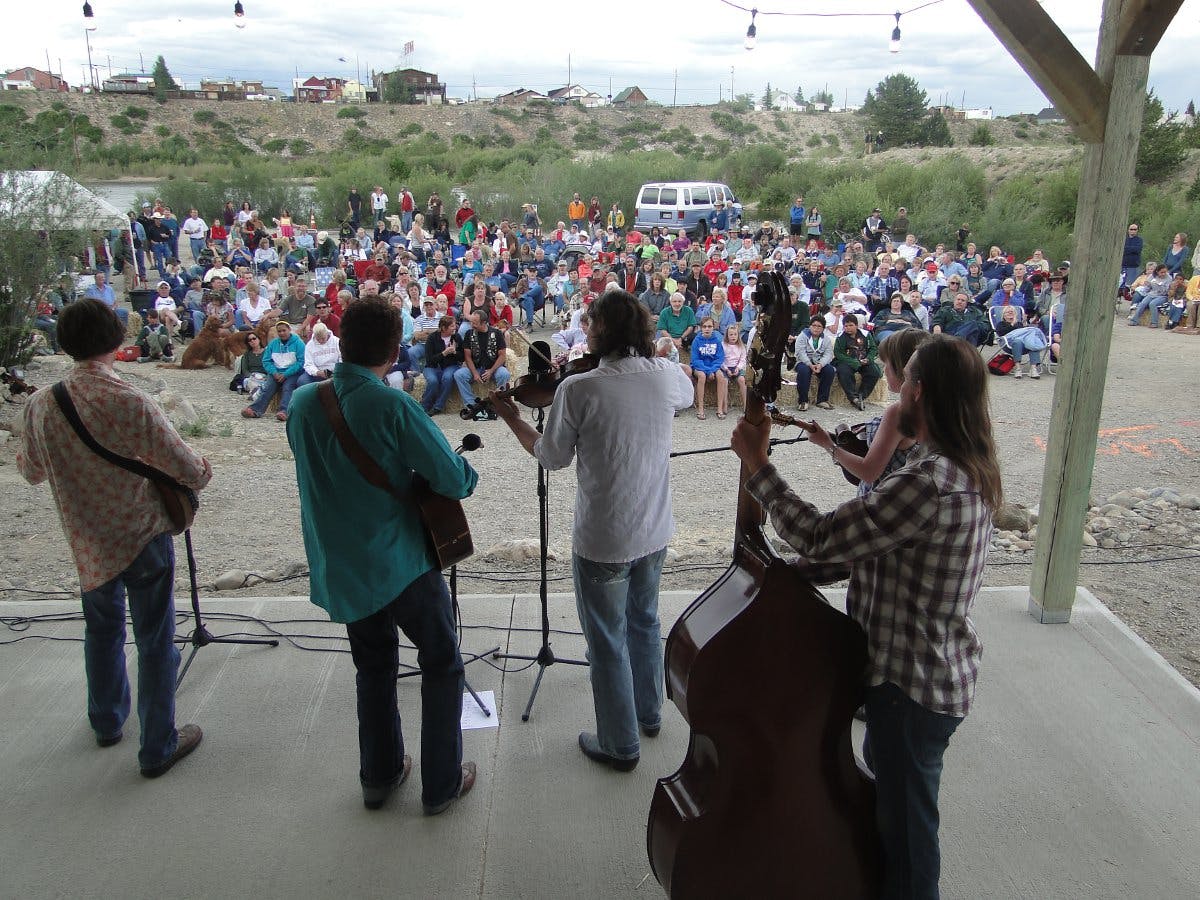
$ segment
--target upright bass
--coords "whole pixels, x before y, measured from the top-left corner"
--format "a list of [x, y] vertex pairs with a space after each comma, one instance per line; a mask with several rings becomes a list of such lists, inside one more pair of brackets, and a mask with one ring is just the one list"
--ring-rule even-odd
[[[851, 719], [862, 698], [866, 639], [857, 623], [827, 603], [818, 590], [779, 556], [763, 532], [764, 510], [746, 491], [747, 472], [743, 464], [739, 486], [733, 563], [683, 614], [671, 630], [665, 647], [666, 691], [690, 725], [688, 755], [676, 773], [657, 782], [649, 815], [647, 842], [652, 871], [671, 898], [865, 898], [878, 896], [881, 872], [879, 844], [874, 819], [874, 782], [856, 763], [851, 744]], [[747, 377], [753, 380], [745, 417], [761, 423], [778, 392], [790, 320], [789, 286], [778, 273], [767, 273], [753, 297], [759, 312]]]

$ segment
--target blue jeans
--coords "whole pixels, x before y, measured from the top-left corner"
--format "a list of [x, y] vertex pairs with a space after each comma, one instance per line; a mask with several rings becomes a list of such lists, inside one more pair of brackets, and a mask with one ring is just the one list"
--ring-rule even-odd
[[938, 798], [944, 751], [962, 718], [931, 712], [912, 700], [896, 684], [885, 683], [866, 690], [867, 733], [863, 753], [876, 778], [876, 821], [884, 852], [884, 898], [935, 898], [939, 896], [940, 859]]
[[414, 212], [408, 211], [402, 211], [401, 216], [401, 224], [403, 233], [407, 235], [411, 230]]
[[84, 654], [88, 689], [88, 719], [98, 738], [111, 738], [120, 733], [132, 707], [125, 658], [125, 608], [127, 597], [138, 655], [138, 716], [141, 728], [138, 764], [145, 770], [163, 764], [176, 750], [178, 738], [175, 726], [175, 686], [180, 654], [174, 643], [175, 613], [173, 598], [174, 572], [174, 546], [170, 534], [163, 534], [150, 541], [124, 571], [98, 588], [82, 592], [82, 603], [85, 622]]
[[426, 411], [442, 411], [446, 404], [449, 393], [455, 382], [455, 375], [461, 367], [457, 366], [448, 366], [443, 368], [425, 367], [423, 371], [426, 387], [420, 403]]
[[[836, 369], [832, 363], [827, 363], [817, 374], [818, 385], [816, 402], [828, 402], [831, 390], [836, 374]], [[814, 373], [808, 365], [802, 362], [798, 362], [796, 371], [797, 391], [798, 402], [808, 402], [812, 377]]]
[[1020, 362], [1022, 356], [1028, 353], [1029, 357], [1029, 361], [1031, 365], [1040, 365], [1041, 361], [1041, 351], [1030, 349], [1027, 350], [1021, 339], [1013, 339], [1009, 341], [1010, 354], [1015, 361]]
[[153, 242], [151, 246], [154, 262], [154, 267], [158, 271], [160, 276], [166, 272], [166, 266], [167, 262], [170, 257], [170, 245], [165, 242]]
[[286, 376], [281, 382], [277, 381], [273, 375], [268, 374], [258, 399], [250, 407], [260, 416], [264, 413], [271, 399], [278, 390], [282, 393], [279, 406], [279, 412], [286, 412], [292, 393], [298, 385], [299, 375]]
[[1159, 306], [1167, 301], [1165, 296], [1156, 294], [1144, 295], [1139, 292], [1135, 292], [1132, 298], [1129, 318], [1131, 322], [1137, 323], [1141, 315], [1146, 309], [1150, 309], [1151, 325], [1157, 328], [1159, 316]]
[[200, 254], [206, 246], [204, 238], [189, 238], [190, 250], [194, 262], [198, 262]]
[[[452, 377], [459, 390], [464, 407], [473, 404], [476, 399], [472, 389], [472, 379], [470, 371], [465, 365], [456, 369]], [[510, 376], [506, 367], [500, 366], [495, 372], [493, 377], [496, 390], [502, 390], [508, 383]]]
[[626, 563], [600, 563], [572, 554], [573, 576], [579, 617], [586, 642], [599, 746], [608, 755], [625, 759], [640, 756], [638, 726], [654, 727], [660, 725], [664, 686], [663, 654], [658, 613], [659, 584], [666, 552], [665, 548]]
[[542, 307], [535, 307], [535, 301], [533, 297], [529, 296], [521, 297], [520, 305], [524, 312], [525, 316], [525, 328], [532, 328], [536, 311]]
[[[323, 378], [318, 378], [311, 375], [306, 371], [302, 371], [297, 377], [296, 386], [298, 388], [308, 384], [317, 383], [327, 379]], [[281, 401], [281, 408], [285, 408], [282, 399]]]
[[462, 743], [460, 725], [465, 672], [458, 648], [449, 593], [440, 571], [429, 570], [414, 580], [395, 600], [374, 614], [346, 625], [356, 672], [361, 784], [374, 787], [393, 783], [403, 770], [404, 746], [395, 688], [399, 669], [397, 626], [416, 647], [421, 675], [421, 746], [422, 800], [427, 805], [437, 805], [456, 795], [461, 781]]

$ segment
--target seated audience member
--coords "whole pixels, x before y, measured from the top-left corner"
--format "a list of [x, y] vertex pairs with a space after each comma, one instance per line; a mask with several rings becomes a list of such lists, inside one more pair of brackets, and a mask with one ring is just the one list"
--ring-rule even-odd
[[652, 316], [656, 319], [669, 304], [671, 293], [667, 291], [663, 275], [658, 271], [649, 276], [648, 282], [649, 286], [638, 295], [639, 300], [650, 312]]
[[834, 340], [827, 332], [823, 318], [817, 316], [812, 318], [808, 326], [797, 335], [794, 348], [798, 403], [799, 411], [807, 411], [809, 407], [808, 399], [813, 375], [817, 377], [818, 383], [816, 405], [822, 409], [832, 409], [829, 396], [836, 373], [834, 362]]
[[513, 293], [524, 312], [524, 328], [532, 329], [536, 312], [544, 307], [546, 302], [546, 293], [533, 264], [528, 264], [525, 269], [525, 276], [514, 285]]
[[[723, 372], [724, 356], [722, 339], [715, 331], [715, 322], [711, 316], [704, 316], [700, 322], [700, 332], [693, 340], [691, 348], [691, 364], [696, 386], [696, 399], [697, 419], [705, 420], [705, 388], [707, 380], [716, 380], [719, 396], [723, 387], [727, 392], [727, 381]], [[719, 397], [718, 398], [718, 418], [725, 417]]]
[[340, 337], [340, 317], [333, 312], [331, 303], [323, 297], [316, 300], [313, 314], [305, 319], [302, 333], [312, 336], [315, 324], [324, 324], [335, 337]]
[[275, 417], [281, 421], [287, 420], [287, 407], [304, 366], [305, 346], [300, 337], [292, 332], [291, 325], [284, 320], [276, 324], [276, 337], [269, 342], [264, 352], [263, 367], [268, 376], [258, 399], [241, 411], [244, 418], [261, 418], [275, 393], [280, 392], [279, 410]]
[[573, 327], [569, 325], [553, 334], [551, 340], [555, 349], [562, 351], [561, 355], [568, 361], [572, 360], [588, 352], [588, 345], [587, 324], [589, 319], [586, 309], [581, 316], [578, 325]]
[[1187, 283], [1181, 271], [1173, 274], [1173, 279], [1167, 291], [1167, 310], [1168, 322], [1164, 329], [1173, 330], [1179, 325], [1185, 315]]
[[160, 320], [157, 310], [151, 309], [146, 312], [146, 321], [138, 337], [137, 343], [140, 353], [138, 362], [147, 362], [160, 359], [167, 361], [173, 360], [173, 351], [170, 334], [167, 328]]
[[920, 293], [914, 289], [911, 289], [906, 296], [906, 304], [920, 322], [922, 329], [928, 332], [931, 327], [931, 316], [928, 308], [923, 303]]
[[1172, 280], [1165, 264], [1160, 263], [1155, 266], [1153, 274], [1146, 278], [1141, 285], [1134, 289], [1131, 299], [1131, 308], [1128, 324], [1132, 326], [1138, 325], [1141, 314], [1149, 308], [1151, 318], [1150, 327], [1158, 328], [1159, 307], [1166, 303], [1167, 293]]
[[[1019, 379], [1027, 372], [1033, 380], [1041, 377], [1041, 353], [1047, 347], [1046, 337], [1039, 327], [1032, 325], [1026, 325], [1021, 322], [1018, 307], [1010, 305], [1003, 308], [1001, 319], [995, 329], [998, 336], [1006, 339], [1007, 348], [1015, 363], [1012, 374], [1014, 378]], [[1025, 369], [1022, 359], [1027, 353], [1029, 358], [1029, 369]]]
[[1194, 329], [1200, 328], [1200, 268], [1196, 268], [1185, 289], [1185, 297], [1187, 304], [1187, 324], [1189, 328]]
[[464, 365], [456, 371], [453, 377], [458, 388], [464, 407], [474, 402], [473, 385], [487, 386], [491, 383], [498, 391], [508, 384], [509, 373], [505, 365], [506, 341], [502, 332], [490, 325], [487, 314], [481, 310], [471, 314], [471, 329], [463, 339], [464, 355]]
[[232, 331], [235, 326], [235, 310], [229, 300], [227, 289], [223, 285], [205, 292], [205, 319], [216, 318], [221, 321], [223, 329]]
[[987, 339], [991, 329], [983, 313], [977, 306], [969, 304], [969, 299], [966, 293], [961, 292], [955, 295], [952, 303], [943, 303], [931, 319], [933, 334], [946, 333], [960, 337], [977, 347], [982, 345]]
[[835, 366], [839, 381], [847, 397], [860, 410], [865, 409], [865, 398], [870, 395], [883, 373], [878, 361], [878, 345], [870, 334], [859, 328], [857, 318], [847, 315], [844, 325], [844, 332], [834, 342]]
[[668, 306], [659, 315], [656, 327], [656, 335], [670, 337], [678, 351], [689, 347], [697, 325], [696, 317], [693, 310], [685, 305], [685, 299], [682, 293], [677, 292], [670, 297]]
[[[730, 324], [725, 332], [723, 344], [724, 360], [722, 371], [727, 382], [725, 395], [727, 399], [728, 383], [735, 383], [739, 386], [743, 411], [746, 407], [748, 399], [748, 387], [745, 374], [747, 359], [747, 349], [740, 333], [738, 324]], [[728, 411], [728, 402], [726, 398], [725, 407], [719, 407], [718, 413]], [[718, 395], [719, 405], [722, 398], [721, 391]]]
[[922, 329], [921, 322], [908, 306], [903, 295], [897, 292], [892, 294], [888, 308], [880, 310], [872, 319], [873, 329], [872, 334], [877, 343], [881, 343], [888, 338], [898, 332], [910, 328]]
[[722, 288], [713, 288], [711, 302], [701, 304], [697, 312], [697, 319], [702, 320], [706, 315], [714, 319], [716, 335], [720, 336], [724, 335], [729, 326], [738, 323], [737, 315], [727, 300], [727, 291]]
[[262, 363], [264, 348], [257, 333], [252, 331], [246, 335], [247, 349], [239, 359], [236, 373], [230, 385], [231, 390], [247, 393], [252, 393], [254, 382], [260, 387], [265, 383], [267, 375]]
[[180, 325], [180, 320], [177, 313], [177, 300], [172, 296], [170, 286], [165, 280], [158, 283], [154, 300], [154, 308], [158, 313], [159, 319], [166, 328], [173, 343], [177, 338]]
[[298, 334], [302, 342], [307, 336], [304, 323], [316, 313], [316, 297], [309, 293], [307, 279], [297, 276], [290, 286], [289, 291], [278, 304], [277, 308], [282, 318], [287, 321]]
[[305, 345], [303, 370], [298, 377], [297, 387], [328, 379], [332, 374], [334, 368], [341, 358], [338, 336], [325, 323], [318, 321], [311, 328], [311, 337]]
[[455, 329], [455, 320], [449, 316], [443, 316], [438, 320], [436, 330], [426, 338], [421, 355], [423, 360], [423, 374], [426, 385], [421, 401], [422, 408], [432, 416], [443, 412], [449, 393], [455, 382], [455, 376], [464, 361], [463, 341]]
[[271, 305], [262, 295], [260, 286], [256, 281], [250, 280], [244, 287], [245, 296], [240, 299], [235, 314], [235, 326], [241, 330], [251, 330], [258, 325], [265, 313], [271, 309]]
[[439, 333], [441, 316], [437, 315], [435, 298], [425, 296], [421, 303], [421, 313], [414, 318], [413, 327], [412, 345], [409, 352], [413, 366], [417, 369], [424, 369], [426, 343], [430, 338]]

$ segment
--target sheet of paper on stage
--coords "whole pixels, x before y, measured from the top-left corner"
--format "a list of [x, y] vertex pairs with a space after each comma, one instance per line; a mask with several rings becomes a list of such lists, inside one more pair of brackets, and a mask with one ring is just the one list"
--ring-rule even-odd
[[462, 730], [499, 727], [499, 716], [495, 704], [493, 691], [480, 691], [479, 696], [485, 706], [491, 711], [491, 716], [487, 716], [479, 707], [474, 698], [469, 692], [464, 692], [462, 709], [461, 726]]

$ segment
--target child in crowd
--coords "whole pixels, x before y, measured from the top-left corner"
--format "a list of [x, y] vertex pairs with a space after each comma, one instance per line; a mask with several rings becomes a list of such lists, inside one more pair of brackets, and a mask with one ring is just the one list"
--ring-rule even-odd
[[718, 418], [724, 412], [728, 412], [728, 384], [736, 382], [740, 388], [743, 411], [746, 407], [748, 390], [745, 374], [747, 354], [745, 345], [742, 339], [738, 324], [731, 324], [725, 330], [723, 346], [724, 361], [722, 369], [726, 382], [722, 391], [722, 385], [718, 383]]
[[173, 360], [173, 350], [169, 333], [166, 327], [160, 320], [158, 310], [151, 309], [146, 312], [146, 322], [139, 335], [137, 342], [140, 352], [138, 363], [145, 363], [154, 360], [162, 360], [169, 361]]
[[724, 354], [722, 340], [715, 332], [715, 323], [712, 317], [706, 316], [700, 321], [700, 334], [694, 338], [691, 348], [691, 364], [696, 384], [696, 397], [697, 419], [704, 420], [706, 416], [704, 407], [706, 382], [710, 379], [716, 379], [718, 394], [718, 419], [725, 419], [725, 414], [720, 398], [723, 389], [727, 390], [727, 381], [721, 370], [724, 363]]

